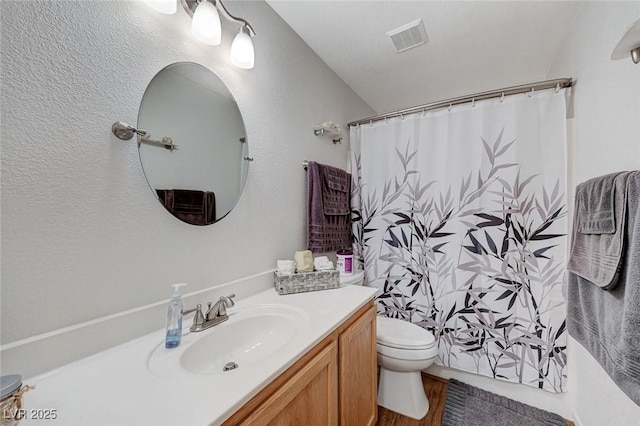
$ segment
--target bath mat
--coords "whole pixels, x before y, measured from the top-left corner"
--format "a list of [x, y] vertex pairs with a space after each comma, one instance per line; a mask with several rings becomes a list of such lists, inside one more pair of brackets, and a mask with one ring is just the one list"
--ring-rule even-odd
[[566, 426], [565, 420], [560, 416], [489, 392], [450, 378], [448, 385], [442, 426], [511, 426], [515, 425], [538, 426]]

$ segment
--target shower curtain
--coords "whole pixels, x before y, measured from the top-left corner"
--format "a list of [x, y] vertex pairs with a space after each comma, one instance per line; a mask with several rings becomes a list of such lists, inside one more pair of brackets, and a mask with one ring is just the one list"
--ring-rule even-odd
[[382, 290], [377, 302], [379, 314], [410, 321], [431, 331], [439, 344], [439, 363], [446, 366], [532, 386], [554, 392], [563, 392], [566, 387], [566, 346], [565, 303], [563, 292], [567, 227], [565, 194], [566, 150], [565, 90], [550, 90], [466, 104], [433, 112], [414, 114], [350, 128], [353, 212], [354, 252], [364, 266], [368, 283]]

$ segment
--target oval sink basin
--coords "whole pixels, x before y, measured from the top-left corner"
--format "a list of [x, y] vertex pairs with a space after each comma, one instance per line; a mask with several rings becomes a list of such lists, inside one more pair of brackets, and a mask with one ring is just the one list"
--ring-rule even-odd
[[174, 378], [186, 372], [199, 375], [214, 375], [254, 365], [273, 355], [292, 340], [303, 328], [308, 319], [307, 315], [304, 311], [285, 305], [262, 305], [230, 311], [229, 320], [204, 331], [195, 333], [190, 332], [183, 334], [183, 342], [178, 348], [166, 349], [163, 344], [155, 349], [149, 359], [149, 368], [154, 374], [166, 378]]

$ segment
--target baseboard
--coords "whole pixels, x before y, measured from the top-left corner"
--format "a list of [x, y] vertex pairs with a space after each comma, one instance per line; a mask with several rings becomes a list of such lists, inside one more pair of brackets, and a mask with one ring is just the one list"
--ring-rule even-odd
[[423, 377], [427, 377], [432, 380], [438, 381], [442, 383], [448, 384], [449, 380], [443, 377], [438, 376], [422, 371], [421, 373]]
[[571, 412], [573, 420], [573, 421], [576, 426], [583, 426], [584, 424], [580, 419], [576, 412], [574, 411]]
[[[113, 314], [4, 345], [0, 347], [0, 370], [3, 374], [19, 374], [26, 378], [35, 376], [118, 345], [125, 344], [134, 339], [163, 328], [169, 298], [152, 304]], [[194, 306], [198, 303], [215, 300], [221, 296], [236, 293], [236, 301], [273, 287], [273, 269], [260, 273], [191, 293], [185, 294], [183, 298], [185, 306]]]

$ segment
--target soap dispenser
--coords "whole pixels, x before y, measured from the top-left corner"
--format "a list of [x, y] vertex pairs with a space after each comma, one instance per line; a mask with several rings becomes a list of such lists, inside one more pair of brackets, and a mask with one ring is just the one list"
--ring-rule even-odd
[[180, 291], [180, 287], [187, 285], [186, 283], [175, 283], [177, 284], [172, 284], [173, 292], [169, 305], [167, 315], [166, 331], [165, 348], [172, 348], [176, 347], [180, 344], [182, 335], [182, 328], [183, 304]]

